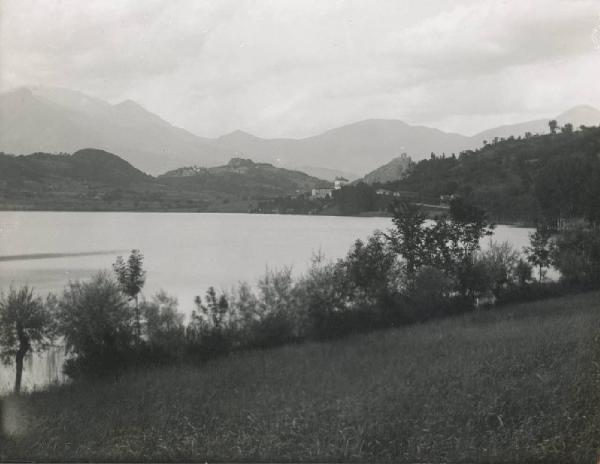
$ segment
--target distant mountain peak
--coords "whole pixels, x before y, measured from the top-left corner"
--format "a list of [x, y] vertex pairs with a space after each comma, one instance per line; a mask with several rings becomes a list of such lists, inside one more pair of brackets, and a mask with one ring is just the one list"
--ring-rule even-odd
[[113, 105], [117, 109], [126, 111], [129, 113], [136, 113], [146, 115], [151, 115], [154, 117], [159, 117], [152, 113], [145, 108], [141, 105], [133, 100], [127, 99]]
[[127, 99], [115, 104], [114, 106], [121, 107], [129, 107], [133, 108], [144, 109], [141, 105], [133, 100], [129, 99]]
[[30, 96], [33, 95], [31, 88], [24, 86], [5, 92], [7, 94], [11, 94], [20, 95], [18, 94], [26, 95]]
[[596, 125], [600, 124], [600, 110], [590, 105], [578, 105], [562, 113], [555, 118], [560, 124], [573, 123], [576, 127], [580, 125]]
[[228, 133], [221, 136], [216, 139], [221, 141], [225, 140], [234, 141], [240, 142], [250, 140], [262, 140], [261, 138], [249, 133], [239, 129], [238, 129]]
[[33, 94], [30, 88], [26, 87], [17, 87], [19, 88], [12, 89], [2, 93], [0, 96], [4, 99], [18, 99], [33, 98]]

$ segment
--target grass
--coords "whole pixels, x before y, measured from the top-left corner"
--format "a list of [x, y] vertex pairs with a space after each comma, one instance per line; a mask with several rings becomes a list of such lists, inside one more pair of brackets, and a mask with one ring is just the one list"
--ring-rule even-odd
[[311, 343], [266, 351], [241, 353], [197, 367], [170, 367], [128, 374], [117, 382], [65, 386], [4, 400], [2, 407], [4, 434], [0, 440], [1, 460], [113, 460], [324, 461], [526, 461], [595, 462], [600, 432], [600, 385], [599, 368], [600, 292], [511, 306], [431, 323], [357, 336], [330, 343]]

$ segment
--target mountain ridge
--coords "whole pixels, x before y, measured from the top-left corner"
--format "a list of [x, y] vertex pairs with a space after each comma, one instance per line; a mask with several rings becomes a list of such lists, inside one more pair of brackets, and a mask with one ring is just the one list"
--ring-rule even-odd
[[92, 146], [122, 155], [124, 159], [147, 172], [156, 175], [187, 165], [217, 166], [236, 156], [244, 156], [285, 168], [309, 166], [313, 173], [331, 173], [331, 178], [346, 172], [352, 177], [363, 175], [405, 152], [415, 160], [426, 158], [431, 152], [449, 154], [477, 148], [497, 137], [522, 136], [525, 132], [540, 133], [547, 132], [549, 119], [556, 119], [560, 125], [570, 121], [575, 126], [600, 124], [600, 111], [588, 105], [576, 106], [552, 118], [529, 121], [492, 128], [469, 137], [464, 135], [421, 125], [413, 125], [394, 119], [371, 118], [336, 127], [312, 136], [301, 138], [262, 138], [241, 130], [213, 138], [201, 137], [171, 124], [133, 100], [127, 100], [114, 104], [69, 89], [21, 88], [0, 95], [0, 150], [12, 153], [55, 152], [74, 152], [84, 147]]

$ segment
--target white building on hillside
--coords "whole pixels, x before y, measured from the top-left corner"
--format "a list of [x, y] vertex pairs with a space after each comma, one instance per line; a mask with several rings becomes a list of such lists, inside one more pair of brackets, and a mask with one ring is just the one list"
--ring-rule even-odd
[[332, 196], [333, 189], [329, 188], [314, 188], [316, 189], [312, 189], [311, 196], [312, 199], [320, 199], [331, 198]]
[[349, 183], [348, 179], [347, 179], [343, 177], [336, 177], [334, 181], [334, 189], [338, 190]]

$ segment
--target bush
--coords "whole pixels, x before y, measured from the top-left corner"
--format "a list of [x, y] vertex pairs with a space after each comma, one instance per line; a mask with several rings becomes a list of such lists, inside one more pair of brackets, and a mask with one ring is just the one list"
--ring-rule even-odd
[[428, 266], [424, 266], [419, 269], [411, 286], [408, 295], [411, 302], [411, 307], [412, 311], [409, 318], [415, 321], [422, 321], [434, 317], [438, 317], [448, 312], [452, 302], [451, 294], [454, 286], [452, 280], [444, 272], [434, 267]]
[[212, 286], [206, 291], [205, 304], [198, 295], [195, 301], [197, 309], [192, 312], [191, 320], [186, 330], [187, 346], [188, 354], [193, 360], [201, 361], [229, 353], [235, 345], [236, 332], [233, 319], [228, 300], [225, 294], [218, 295]]
[[258, 283], [257, 309], [256, 313], [257, 319], [251, 326], [252, 336], [251, 345], [255, 347], [262, 347], [276, 346], [300, 339], [303, 334], [305, 324], [303, 307], [299, 304], [298, 296], [291, 273], [291, 268], [286, 268], [276, 271], [267, 270]]
[[144, 346], [150, 357], [154, 358], [158, 358], [163, 361], [181, 359], [183, 355], [183, 347], [181, 342], [185, 334], [185, 327], [183, 322], [184, 316], [178, 312], [178, 304], [177, 299], [168, 295], [165, 291], [161, 291], [153, 297], [151, 301], [143, 301], [140, 306], [141, 312], [145, 320], [144, 329]]
[[480, 273], [483, 284], [479, 290], [481, 294], [490, 291], [497, 297], [501, 296], [503, 292], [514, 286], [523, 285], [531, 279], [532, 268], [529, 264], [520, 259], [520, 253], [507, 242], [500, 243], [490, 240], [487, 248], [476, 255], [476, 260], [478, 264], [476, 272]]
[[581, 284], [593, 287], [600, 286], [600, 230], [591, 227], [579, 226], [579, 227], [565, 231], [558, 236], [553, 254], [553, 261], [555, 266], [561, 273], [561, 280], [568, 284], [576, 285]]
[[299, 302], [306, 315], [305, 333], [309, 338], [320, 339], [334, 338], [346, 334], [352, 330], [350, 319], [351, 306], [349, 285], [344, 267], [339, 263], [325, 263], [321, 257], [315, 257], [307, 273], [301, 278], [296, 287], [296, 292]]
[[134, 314], [118, 285], [107, 273], [98, 273], [89, 282], [70, 282], [58, 304], [59, 329], [64, 338], [67, 351], [71, 356], [65, 363], [64, 372], [72, 378], [80, 377], [101, 376], [109, 374], [117, 374], [124, 369], [134, 356]]

